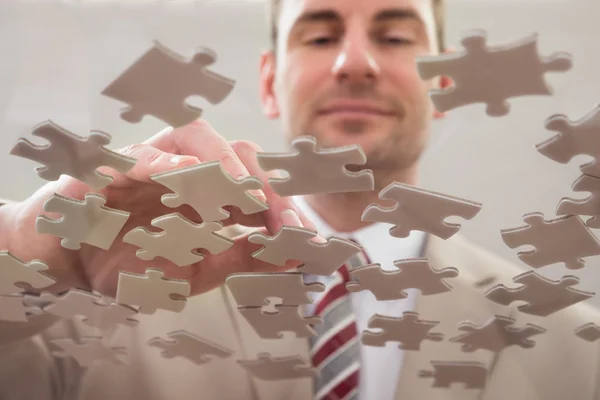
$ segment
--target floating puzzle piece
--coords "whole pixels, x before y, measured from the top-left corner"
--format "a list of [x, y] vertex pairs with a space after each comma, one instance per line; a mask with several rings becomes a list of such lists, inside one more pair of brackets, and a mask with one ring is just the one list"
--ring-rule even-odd
[[191, 59], [186, 59], [155, 40], [153, 46], [120, 76], [102, 91], [103, 95], [130, 105], [122, 110], [121, 117], [126, 121], [132, 123], [139, 123], [145, 115], [151, 115], [176, 128], [189, 124], [200, 117], [203, 111], [199, 108], [191, 106], [185, 102], [191, 96], [201, 96], [212, 104], [217, 104], [221, 102], [228, 96], [235, 86], [234, 81], [210, 71], [206, 67], [215, 63], [217, 57], [215, 52], [206, 48], [199, 48]]
[[167, 334], [170, 339], [165, 339], [158, 337], [153, 338], [148, 341], [149, 345], [163, 350], [161, 354], [164, 357], [170, 359], [177, 357], [183, 357], [198, 365], [202, 365], [211, 361], [211, 356], [223, 358], [231, 356], [234, 352], [218, 345], [210, 342], [184, 330], [173, 331]]
[[305, 317], [301, 315], [301, 306], [276, 306], [277, 312], [272, 312], [266, 311], [260, 307], [240, 307], [238, 309], [241, 314], [249, 323], [262, 339], [279, 339], [283, 337], [283, 332], [294, 332], [297, 338], [306, 338], [315, 336], [315, 332], [311, 325], [317, 324], [322, 322], [322, 318], [317, 316]]
[[187, 266], [201, 261], [205, 258], [197, 249], [204, 248], [214, 255], [225, 251], [233, 245], [233, 241], [215, 233], [223, 228], [223, 225], [217, 222], [205, 222], [201, 224], [196, 224], [179, 213], [172, 213], [151, 220], [152, 226], [162, 229], [162, 232], [151, 232], [143, 227], [134, 228], [123, 237], [123, 242], [135, 245], [142, 248], [136, 252], [137, 257], [148, 262], [156, 257], [161, 257], [174, 263], [179, 266]]
[[309, 292], [325, 292], [325, 285], [317, 282], [308, 284], [305, 284], [303, 280], [303, 274], [298, 272], [285, 272], [283, 273], [239, 273], [229, 275], [226, 279], [226, 284], [239, 306], [253, 306], [257, 307], [269, 305], [283, 305], [287, 306], [312, 304]]
[[489, 289], [485, 294], [488, 299], [502, 305], [506, 306], [510, 305], [513, 301], [523, 301], [529, 304], [519, 306], [518, 310], [524, 313], [539, 316], [547, 316], [577, 303], [593, 297], [595, 293], [582, 291], [573, 288], [571, 287], [579, 283], [579, 278], [570, 275], [564, 276], [559, 280], [553, 281], [542, 276], [533, 271], [528, 271], [513, 278], [513, 282], [521, 284], [521, 286], [514, 288], [508, 288], [502, 284], [497, 285]]
[[264, 262], [283, 267], [289, 259], [304, 263], [299, 269], [302, 273], [324, 276], [328, 276], [332, 274], [350, 259], [361, 251], [361, 247], [353, 241], [335, 237], [328, 239], [326, 243], [321, 243], [311, 240], [317, 236], [317, 232], [309, 229], [289, 226], [284, 225], [275, 235], [270, 237], [262, 233], [253, 233], [248, 236], [249, 243], [265, 246], [251, 255]]
[[534, 268], [538, 268], [563, 261], [568, 269], [581, 269], [585, 264], [584, 258], [600, 254], [600, 242], [578, 216], [569, 215], [548, 220], [544, 219], [543, 213], [534, 212], [523, 215], [523, 220], [527, 226], [501, 230], [502, 239], [508, 247], [515, 248], [525, 245], [532, 245], [536, 250], [519, 252], [518, 257], [525, 263]]
[[228, 205], [237, 207], [245, 214], [252, 214], [267, 210], [268, 206], [246, 191], [251, 190], [257, 190], [262, 188], [262, 182], [253, 176], [237, 180], [232, 178], [219, 161], [211, 161], [154, 175], [150, 178], [176, 193], [163, 195], [161, 199], [164, 205], [171, 208], [175, 208], [187, 203], [198, 212], [204, 222], [210, 222], [223, 220], [229, 218], [229, 213], [222, 208]]
[[441, 75], [449, 76], [455, 82], [452, 87], [445, 89], [435, 89], [430, 92], [432, 101], [438, 111], [443, 112], [471, 104], [480, 103], [486, 104], [486, 114], [497, 117], [507, 115], [511, 109], [507, 100], [514, 97], [538, 95], [548, 96], [553, 94], [551, 87], [546, 83], [544, 74], [550, 72], [565, 72], [572, 68], [572, 56], [564, 52], [557, 52], [547, 57], [540, 57], [537, 47], [538, 33], [531, 35], [513, 43], [499, 46], [487, 46], [487, 32], [477, 29], [465, 32], [461, 41], [464, 51], [432, 56], [424, 56], [417, 59], [417, 66], [422, 79], [428, 80]]
[[[572, 215], [589, 216], [593, 217], [586, 221], [586, 225], [590, 228], [595, 229], [600, 229], [600, 218], [596, 218], [600, 215], [600, 178], [583, 174], [573, 183], [572, 188], [575, 191], [589, 192], [590, 196], [585, 199], [576, 199], [562, 198], [557, 207], [556, 215]], [[600, 129], [597, 131], [600, 133]]]
[[186, 305], [186, 297], [190, 296], [191, 289], [188, 281], [175, 279], [170, 279], [164, 278], [164, 272], [157, 268], [147, 268], [145, 274], [138, 274], [122, 271], [119, 274], [116, 299], [117, 303], [122, 304], [139, 306], [138, 312], [146, 314], [152, 314], [156, 312], [156, 309], [162, 309], [180, 313]]
[[463, 383], [467, 389], [484, 389], [487, 379], [487, 370], [484, 364], [479, 362], [465, 361], [431, 361], [434, 370], [423, 370], [419, 371], [419, 377], [430, 377], [434, 378], [433, 387], [440, 388], [448, 388], [455, 383]]
[[590, 322], [579, 327], [575, 330], [575, 334], [579, 337], [585, 340], [590, 342], [594, 342], [600, 339], [600, 326], [599, 326], [592, 322]]
[[421, 320], [419, 318], [419, 314], [415, 312], [405, 311], [402, 317], [394, 317], [377, 314], [371, 317], [368, 323], [368, 327], [372, 329], [382, 329], [378, 332], [366, 330], [362, 332], [361, 340], [363, 345], [384, 347], [388, 341], [394, 341], [399, 342], [399, 348], [403, 350], [420, 350], [422, 340], [429, 340], [438, 342], [444, 339], [444, 335], [440, 333], [434, 333], [428, 332], [440, 322]]
[[73, 339], [67, 338], [51, 339], [49, 343], [61, 349], [58, 351], [53, 351], [52, 354], [60, 358], [72, 357], [82, 368], [91, 367], [96, 363], [105, 362], [109, 362], [115, 365], [126, 365], [119, 359], [118, 355], [126, 355], [128, 351], [123, 347], [117, 347], [107, 348], [100, 337], [84, 337], [80, 339], [81, 343], [76, 343]]
[[136, 163], [136, 159], [119, 154], [103, 147], [109, 144], [112, 137], [106, 133], [98, 131], [92, 131], [88, 137], [81, 137], [59, 126], [51, 121], [47, 121], [33, 128], [32, 134], [47, 140], [50, 144], [38, 145], [24, 138], [20, 138], [9, 153], [40, 163], [46, 166], [37, 168], [38, 175], [43, 179], [50, 181], [57, 181], [62, 174], [70, 176], [86, 184], [96, 191], [102, 189], [114, 181], [111, 176], [98, 172], [96, 168], [107, 166], [123, 174], [131, 170]]
[[259, 353], [257, 359], [251, 360], [237, 360], [238, 364], [249, 371], [256, 378], [264, 380], [275, 380], [292, 379], [309, 377], [313, 377], [317, 375], [317, 370], [306, 360], [299, 355], [293, 356], [277, 357], [273, 357], [268, 353]]
[[379, 199], [397, 201], [396, 205], [390, 208], [382, 207], [376, 204], [369, 205], [362, 214], [362, 221], [381, 222], [396, 225], [390, 229], [389, 234], [394, 237], [403, 238], [407, 237], [412, 230], [422, 231], [439, 237], [443, 239], [448, 239], [460, 230], [461, 224], [453, 224], [445, 222], [446, 217], [457, 216], [469, 220], [474, 218], [481, 211], [482, 204], [475, 202], [422, 189], [411, 185], [394, 182], [382, 190], [379, 195]]
[[28, 322], [28, 313], [31, 313], [31, 309], [24, 304], [23, 300], [23, 296], [19, 295], [0, 295], [0, 321], [24, 322]]
[[585, 174], [600, 178], [600, 163], [597, 162], [596, 158], [600, 153], [600, 103], [597, 103], [592, 111], [579, 120], [574, 121], [570, 120], [563, 114], [556, 114], [548, 118], [545, 123], [545, 127], [549, 130], [559, 132], [559, 133], [536, 146], [537, 151], [543, 155], [556, 162], [564, 164], [568, 163], [574, 157], [580, 155], [586, 155], [594, 158], [594, 160], [580, 166], [580, 170]]
[[48, 270], [47, 264], [39, 260], [33, 260], [26, 263], [14, 256], [7, 250], [2, 250], [0, 253], [0, 295], [5, 295], [22, 292], [24, 290], [17, 285], [19, 284], [28, 285], [35, 289], [43, 289], [55, 283], [55, 280], [42, 272]]
[[292, 145], [294, 152], [286, 153], [257, 153], [257, 159], [260, 166], [264, 171], [279, 170], [285, 170], [289, 176], [285, 178], [270, 178], [269, 182], [274, 192], [281, 196], [305, 195], [319, 193], [332, 193], [366, 191], [372, 191], [374, 187], [374, 178], [371, 170], [365, 170], [358, 172], [352, 172], [346, 169], [346, 165], [362, 165], [366, 163], [367, 157], [358, 145], [324, 149], [317, 149], [317, 139], [312, 136], [302, 136], [293, 140]]
[[515, 345], [525, 349], [534, 347], [535, 343], [530, 337], [547, 332], [544, 328], [529, 323], [519, 329], [512, 326], [515, 322], [513, 318], [495, 315], [482, 325], [478, 326], [470, 322], [464, 322], [458, 325], [458, 329], [466, 332], [448, 340], [457, 343], [462, 343], [461, 351], [468, 352], [472, 352], [481, 349], [485, 349], [497, 353], [509, 346]]
[[378, 301], [402, 299], [407, 297], [406, 289], [419, 289], [422, 295], [432, 295], [447, 292], [453, 289], [443, 279], [458, 276], [458, 269], [449, 267], [439, 270], [433, 269], [426, 258], [411, 258], [409, 259], [397, 260], [393, 263], [399, 270], [391, 271], [382, 269], [380, 264], [371, 264], [355, 268], [351, 273], [352, 280], [345, 285], [349, 292], [356, 292], [364, 290], [370, 290]]
[[79, 250], [82, 242], [106, 250], [108, 250], [125, 224], [131, 213], [123, 211], [105, 207], [106, 198], [100, 194], [86, 193], [84, 202], [54, 193], [44, 204], [44, 211], [63, 214], [62, 218], [53, 220], [45, 216], [38, 216], [36, 220], [36, 231], [40, 234], [49, 234], [63, 238], [60, 245], [71, 250]]

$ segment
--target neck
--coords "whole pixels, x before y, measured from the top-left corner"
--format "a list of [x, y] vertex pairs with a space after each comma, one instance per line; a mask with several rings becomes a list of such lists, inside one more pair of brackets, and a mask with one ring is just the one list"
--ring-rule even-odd
[[394, 202], [381, 200], [378, 196], [380, 191], [391, 183], [396, 182], [416, 185], [418, 180], [417, 167], [416, 165], [408, 170], [397, 171], [393, 174], [378, 173], [374, 170], [375, 184], [375, 190], [367, 192], [353, 192], [309, 195], [305, 196], [307, 202], [326, 223], [338, 232], [347, 233], [355, 231], [372, 223], [361, 220], [362, 214], [366, 207], [374, 203], [387, 207], [394, 206]]

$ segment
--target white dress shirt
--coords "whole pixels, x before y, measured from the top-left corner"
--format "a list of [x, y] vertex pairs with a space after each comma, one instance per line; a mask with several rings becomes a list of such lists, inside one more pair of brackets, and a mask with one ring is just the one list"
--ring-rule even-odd
[[[347, 238], [351, 237], [361, 245], [370, 259], [371, 263], [379, 263], [384, 270], [396, 270], [393, 261], [408, 258], [419, 257], [425, 238], [424, 232], [412, 231], [408, 238], [396, 238], [389, 235], [390, 224], [375, 223], [351, 233], [339, 233], [332, 229], [308, 204], [301, 196], [295, 196], [294, 201], [316, 227], [319, 234], [326, 239], [332, 236]], [[399, 349], [398, 342], [387, 342], [385, 346], [379, 347], [361, 345], [360, 391], [359, 400], [392, 400], [395, 394], [397, 381], [403, 361], [403, 351]], [[368, 321], [376, 313], [388, 316], [400, 317], [404, 311], [411, 311], [414, 307], [415, 289], [407, 290], [408, 298], [399, 300], [377, 301], [372, 293], [366, 290], [350, 294], [357, 321], [357, 326], [359, 334], [364, 330], [368, 329]], [[306, 283], [317, 281], [326, 284], [333, 278], [311, 276], [306, 279]], [[307, 311], [312, 312], [312, 304]], [[319, 294], [313, 293], [313, 298]]]

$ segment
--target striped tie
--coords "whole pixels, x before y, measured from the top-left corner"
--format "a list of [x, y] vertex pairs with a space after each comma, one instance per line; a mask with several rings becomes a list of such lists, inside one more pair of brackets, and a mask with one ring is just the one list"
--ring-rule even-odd
[[328, 285], [327, 289], [314, 301], [315, 309], [314, 314], [322, 317], [323, 322], [314, 326], [317, 335], [310, 339], [312, 365], [321, 370], [314, 381], [315, 400], [354, 400], [358, 398], [360, 355], [360, 345], [355, 316], [353, 310], [350, 295], [344, 284], [350, 280], [349, 270], [369, 263], [368, 257], [363, 251], [354, 256], [333, 275], [334, 279]]

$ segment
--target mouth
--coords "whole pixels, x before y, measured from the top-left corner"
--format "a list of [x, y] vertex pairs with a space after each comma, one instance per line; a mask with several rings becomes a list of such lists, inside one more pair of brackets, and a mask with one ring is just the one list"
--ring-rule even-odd
[[317, 115], [326, 116], [353, 117], [390, 117], [395, 115], [395, 112], [389, 109], [377, 105], [360, 102], [341, 102], [329, 105], [319, 110]]

